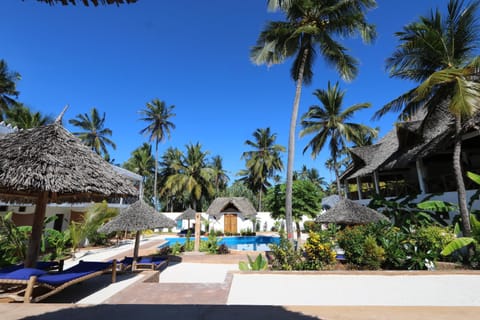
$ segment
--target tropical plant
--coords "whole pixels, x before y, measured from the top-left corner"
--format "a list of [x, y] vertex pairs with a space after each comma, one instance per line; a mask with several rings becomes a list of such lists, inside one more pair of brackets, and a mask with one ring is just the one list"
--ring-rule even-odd
[[149, 124], [139, 132], [149, 136], [149, 142], [155, 142], [155, 161], [154, 184], [154, 206], [157, 211], [158, 209], [158, 197], [157, 190], [158, 168], [158, 144], [168, 138], [170, 138], [170, 130], [175, 128], [175, 124], [169, 120], [176, 115], [172, 112], [175, 106], [173, 105], [167, 107], [165, 102], [158, 99], [155, 99], [146, 104], [146, 109], [139, 111], [143, 116], [142, 121], [145, 121]]
[[246, 139], [245, 144], [253, 148], [254, 150], [243, 152], [242, 157], [246, 162], [246, 169], [239, 172], [239, 175], [243, 176], [240, 180], [245, 182], [247, 186], [249, 186], [253, 192], [258, 194], [258, 211], [262, 211], [262, 195], [267, 189], [271, 185], [268, 180], [274, 176], [276, 171], [283, 170], [283, 162], [280, 153], [285, 151], [284, 147], [275, 143], [276, 138], [276, 134], [270, 132], [270, 128], [268, 127], [264, 129], [258, 129], [253, 133], [254, 141]]
[[270, 244], [271, 253], [273, 257], [271, 264], [273, 270], [303, 270], [303, 260], [302, 255], [300, 251], [296, 250], [293, 243], [287, 238], [284, 231], [280, 229], [280, 240], [278, 244]]
[[[297, 180], [293, 182], [293, 209], [292, 213], [294, 221], [296, 225], [297, 235], [297, 241], [300, 241], [301, 235], [300, 222], [304, 215], [314, 219], [319, 214], [321, 207], [321, 201], [323, 194], [321, 190], [308, 180]], [[272, 218], [276, 219], [285, 218], [285, 205], [284, 207], [286, 192], [286, 187], [285, 183], [280, 185], [277, 185], [269, 189], [265, 198], [265, 203], [266, 207], [271, 213]]]
[[327, 182], [326, 182], [324, 177], [321, 177], [318, 170], [314, 168], [307, 168], [306, 165], [303, 165], [300, 171], [295, 171], [294, 174], [293, 179], [296, 180], [308, 180], [312, 182], [312, 183], [322, 190], [328, 186]]
[[[131, 153], [131, 157], [121, 166], [128, 170], [138, 174], [142, 176], [144, 189], [150, 184], [147, 184], [147, 180], [151, 179], [152, 175], [154, 171], [155, 161], [152, 155], [151, 151], [151, 147], [148, 143], [144, 143], [144, 144], [136, 149]], [[140, 196], [151, 195], [151, 192], [143, 190], [144, 194]]]
[[238, 180], [236, 181], [235, 181], [222, 192], [221, 191], [221, 196], [228, 197], [244, 197], [248, 199], [253, 205], [254, 207], [258, 207], [258, 198], [251, 189], [247, 187], [244, 181]]
[[259, 271], [266, 270], [268, 267], [268, 263], [264, 256], [260, 253], [260, 255], [259, 253], [255, 259], [253, 259], [249, 256], [251, 255], [247, 255], [248, 263], [244, 261], [240, 261], [239, 264], [239, 269], [242, 271]]
[[216, 254], [218, 250], [219, 246], [218, 242], [222, 239], [217, 238], [217, 237], [215, 233], [209, 233], [207, 240], [204, 240], [200, 241], [200, 251], [207, 252], [211, 254]]
[[304, 152], [310, 148], [312, 158], [315, 159], [327, 142], [328, 143], [331, 157], [333, 161], [333, 170], [335, 174], [337, 185], [337, 192], [341, 197], [341, 189], [337, 162], [341, 150], [346, 150], [348, 146], [348, 142], [360, 143], [365, 135], [376, 136], [378, 131], [368, 126], [349, 121], [357, 111], [370, 107], [370, 103], [361, 103], [350, 106], [343, 110], [342, 107], [345, 91], [340, 90], [338, 82], [332, 87], [330, 82], [328, 82], [327, 90], [318, 89], [313, 93], [319, 100], [322, 105], [314, 105], [310, 106], [308, 111], [303, 115], [301, 124], [303, 129], [300, 133], [301, 137], [312, 134], [314, 135], [302, 152]]
[[219, 196], [220, 192], [226, 189], [229, 178], [226, 171], [223, 168], [223, 164], [222, 162], [223, 160], [221, 156], [217, 155], [217, 156], [212, 157], [210, 165], [211, 169], [212, 167], [213, 177], [213, 182], [215, 190], [215, 196]]
[[170, 190], [165, 187], [166, 183], [170, 176], [177, 174], [178, 167], [181, 163], [183, 155], [183, 153], [180, 149], [171, 147], [166, 150], [162, 156], [159, 164], [158, 181], [158, 185], [164, 186], [163, 187], [160, 192], [165, 198], [165, 202], [163, 206], [167, 211], [169, 207], [171, 212], [177, 209], [182, 210], [186, 207], [184, 199], [183, 194], [179, 193], [173, 194]]
[[197, 206], [203, 198], [209, 199], [214, 193], [212, 174], [212, 169], [207, 166], [207, 159], [208, 151], [202, 151], [200, 143], [186, 145], [186, 155], [182, 155], [180, 162], [172, 163], [172, 167], [175, 171], [175, 173], [169, 176], [165, 184], [163, 192], [169, 192], [172, 194], [185, 194], [188, 198], [190, 207], [197, 211]]
[[90, 111], [90, 114], [86, 113], [76, 115], [76, 119], [70, 119], [69, 123], [83, 130], [80, 132], [73, 132], [73, 134], [79, 138], [82, 142], [98, 155], [109, 156], [107, 146], [111, 147], [115, 150], [117, 145], [109, 138], [112, 134], [112, 130], [108, 128], [105, 128], [105, 118], [106, 116], [105, 111], [101, 117], [98, 111], [94, 106]]
[[12, 106], [4, 112], [5, 118], [5, 122], [11, 125], [20, 129], [28, 129], [44, 125], [52, 122], [52, 117], [44, 116], [39, 112], [33, 112], [26, 106], [20, 103], [16, 103], [16, 104]]
[[335, 67], [343, 79], [350, 80], [357, 76], [357, 61], [347, 53], [347, 49], [333, 38], [338, 35], [343, 38], [351, 36], [358, 31], [365, 42], [370, 42], [376, 35], [374, 26], [366, 22], [365, 11], [376, 6], [376, 0], [337, 1], [327, 0], [291, 0], [287, 1], [277, 0], [268, 0], [267, 4], [270, 10], [279, 10], [285, 14], [286, 21], [277, 21], [269, 22], [258, 38], [256, 44], [251, 51], [251, 58], [254, 63], [271, 65], [283, 62], [287, 58], [294, 57], [291, 72], [292, 79], [296, 82], [296, 88], [290, 124], [288, 148], [286, 190], [286, 213], [287, 237], [292, 237], [292, 201], [293, 179], [293, 167], [297, 118], [302, 88], [303, 84], [310, 84], [313, 77], [313, 64], [317, 51], [330, 64]]
[[310, 232], [306, 242], [303, 247], [305, 259], [304, 268], [308, 270], [319, 270], [326, 269], [330, 267], [336, 263], [336, 251], [334, 250], [332, 241], [328, 238], [322, 237], [322, 233]]
[[18, 102], [14, 99], [17, 98], [19, 94], [16, 87], [16, 82], [20, 80], [21, 78], [20, 74], [16, 72], [10, 71], [7, 64], [5, 60], [1, 59], [0, 62], [0, 120], [3, 120], [3, 113], [7, 111], [11, 107], [13, 106]]
[[0, 267], [11, 264], [17, 263], [25, 260], [29, 236], [28, 235], [31, 230], [31, 226], [23, 226], [17, 227], [12, 220], [13, 212], [9, 212], [3, 216], [0, 216], [0, 246], [2, 249], [0, 252]]
[[414, 115], [421, 109], [426, 110], [425, 123], [441, 111], [446, 103], [455, 120], [455, 130], [453, 158], [453, 163], [458, 193], [458, 201], [463, 228], [466, 236], [470, 235], [471, 229], [466, 197], [466, 192], [460, 159], [461, 151], [461, 133], [463, 124], [479, 110], [478, 103], [480, 96], [480, 86], [478, 75], [478, 69], [480, 65], [480, 58], [476, 55], [480, 41], [480, 24], [476, 14], [480, 1], [471, 1], [466, 6], [462, 0], [449, 0], [447, 7], [447, 14], [443, 16], [438, 8], [427, 17], [422, 16], [416, 21], [404, 26], [403, 30], [395, 34], [401, 40], [397, 49], [387, 61], [390, 76], [420, 82], [420, 85], [388, 103], [375, 113], [374, 117], [378, 118], [390, 111], [400, 112], [399, 119], [407, 119]]

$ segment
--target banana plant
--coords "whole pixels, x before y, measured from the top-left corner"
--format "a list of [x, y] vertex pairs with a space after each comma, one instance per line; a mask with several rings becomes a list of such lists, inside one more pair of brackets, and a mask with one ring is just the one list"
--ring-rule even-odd
[[244, 261], [240, 261], [239, 264], [239, 269], [242, 271], [259, 271], [266, 270], [268, 267], [268, 263], [266, 259], [264, 258], [262, 254], [258, 254], [258, 255], [254, 261], [248, 254], [247, 256], [248, 260], [248, 264]]
[[[480, 242], [480, 222], [474, 214], [470, 214], [470, 222], [472, 231], [471, 233], [471, 237], [459, 237], [450, 242], [441, 252], [442, 255], [447, 256], [460, 249], [473, 244], [477, 247]], [[480, 186], [480, 175], [471, 172], [467, 172], [467, 176], [473, 181]], [[471, 208], [473, 201], [478, 200], [480, 193], [480, 188], [472, 197], [469, 204]], [[460, 228], [458, 222], [455, 226], [455, 233], [460, 235]]]

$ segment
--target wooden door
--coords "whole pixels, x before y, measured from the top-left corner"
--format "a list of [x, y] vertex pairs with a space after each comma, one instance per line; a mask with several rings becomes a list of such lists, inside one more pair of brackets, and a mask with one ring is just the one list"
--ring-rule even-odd
[[224, 217], [224, 233], [230, 233], [234, 234], [237, 233], [237, 215], [235, 214], [225, 214]]

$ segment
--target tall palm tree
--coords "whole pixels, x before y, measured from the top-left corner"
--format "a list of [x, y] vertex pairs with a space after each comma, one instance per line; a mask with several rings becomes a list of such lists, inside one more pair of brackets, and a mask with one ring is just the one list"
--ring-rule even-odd
[[308, 111], [303, 115], [301, 124], [303, 129], [300, 133], [301, 137], [314, 133], [314, 136], [305, 147], [303, 153], [310, 148], [312, 157], [314, 160], [328, 141], [331, 156], [333, 160], [333, 167], [335, 174], [337, 186], [337, 192], [341, 197], [341, 188], [337, 163], [340, 152], [348, 147], [348, 142], [355, 142], [363, 138], [366, 132], [376, 136], [376, 130], [365, 125], [355, 123], [349, 121], [358, 110], [364, 109], [370, 107], [370, 103], [361, 103], [353, 105], [342, 111], [342, 105], [345, 92], [340, 90], [338, 82], [333, 86], [328, 82], [327, 90], [316, 89], [314, 94], [319, 100], [322, 105], [314, 105], [310, 106]]
[[19, 93], [16, 88], [16, 82], [21, 79], [20, 73], [10, 71], [7, 64], [4, 60], [0, 60], [0, 113], [0, 120], [3, 120], [3, 114], [12, 106], [16, 104], [16, 100], [14, 98], [18, 97]]
[[317, 187], [322, 190], [327, 186], [327, 182], [326, 182], [324, 177], [320, 176], [319, 172], [317, 169], [313, 168], [309, 168], [308, 169], [306, 165], [303, 165], [300, 171], [295, 171], [294, 174], [294, 180], [307, 180], [311, 182]]
[[181, 194], [186, 193], [189, 198], [191, 208], [197, 210], [202, 199], [209, 199], [214, 193], [214, 189], [212, 175], [213, 174], [212, 169], [208, 167], [206, 158], [209, 153], [208, 151], [202, 151], [200, 143], [190, 144], [186, 146], [186, 155], [183, 155], [180, 162], [172, 164], [173, 169], [177, 171], [167, 179], [164, 190], [168, 190], [173, 194]]
[[268, 7], [272, 10], [280, 10], [286, 15], [286, 21], [279, 21], [269, 22], [258, 38], [256, 44], [251, 51], [251, 58], [255, 64], [265, 64], [269, 65], [279, 63], [290, 57], [294, 57], [291, 73], [292, 78], [296, 83], [296, 88], [291, 117], [289, 135], [287, 166], [286, 193], [286, 222], [287, 236], [292, 239], [292, 188], [296, 125], [297, 121], [301, 92], [303, 84], [310, 84], [313, 77], [313, 65], [315, 57], [319, 52], [330, 65], [335, 67], [343, 79], [350, 80], [356, 76], [358, 63], [354, 58], [347, 54], [347, 49], [333, 38], [336, 36], [347, 37], [359, 32], [364, 42], [370, 42], [376, 35], [374, 26], [366, 22], [365, 11], [376, 6], [376, 0], [286, 0], [267, 0]]
[[275, 143], [277, 135], [271, 132], [269, 127], [264, 129], [258, 128], [253, 134], [254, 140], [246, 140], [245, 144], [253, 148], [253, 150], [247, 151], [242, 154], [242, 159], [246, 159], [246, 170], [241, 171], [240, 173], [247, 173], [242, 179], [255, 188], [251, 191], [258, 192], [259, 202], [258, 211], [262, 211], [262, 195], [270, 184], [268, 179], [273, 177], [275, 175], [276, 171], [283, 170], [283, 162], [281, 158], [281, 152], [285, 152], [285, 147]]
[[13, 127], [17, 127], [23, 129], [28, 129], [44, 125], [53, 122], [53, 120], [51, 117], [42, 115], [40, 112], [33, 112], [26, 106], [20, 103], [16, 103], [5, 112], [5, 122], [12, 125]]
[[154, 199], [155, 209], [158, 210], [157, 178], [158, 172], [158, 144], [167, 138], [170, 139], [170, 130], [175, 128], [175, 124], [169, 120], [176, 115], [172, 112], [175, 106], [173, 105], [167, 107], [164, 101], [160, 101], [159, 99], [155, 99], [146, 104], [146, 109], [139, 111], [143, 116], [142, 120], [148, 123], [147, 127], [141, 130], [140, 133], [148, 135], [150, 142], [155, 142], [155, 162], [154, 185]]
[[[151, 149], [151, 145], [147, 143], [143, 143], [140, 147], [136, 148], [131, 154], [131, 157], [121, 166], [124, 168], [138, 174], [142, 176], [144, 189], [143, 191], [145, 195], [145, 189], [147, 185], [147, 180], [150, 179], [154, 171], [155, 160], [152, 155]], [[147, 194], [151, 194], [151, 192], [147, 192]]]
[[76, 127], [85, 130], [81, 132], [73, 132], [79, 139], [93, 151], [99, 155], [103, 155], [105, 157], [109, 157], [107, 146], [111, 147], [115, 150], [117, 145], [108, 137], [112, 135], [112, 130], [108, 128], [105, 128], [105, 118], [106, 116], [105, 111], [101, 117], [100, 116], [98, 110], [94, 107], [90, 110], [90, 114], [86, 113], [76, 115], [76, 119], [70, 119], [69, 123]]
[[217, 156], [212, 157], [210, 165], [211, 169], [212, 167], [213, 177], [213, 182], [215, 189], [215, 196], [219, 196], [220, 192], [226, 189], [229, 178], [226, 171], [223, 168], [223, 160], [221, 156], [217, 155]]
[[448, 107], [455, 120], [455, 130], [456, 136], [453, 154], [453, 163], [458, 193], [458, 201], [462, 223], [465, 235], [471, 235], [470, 219], [467, 206], [465, 186], [461, 166], [460, 156], [461, 152], [461, 140], [460, 133], [464, 122], [479, 110], [480, 89], [479, 78], [480, 57], [476, 56], [480, 41], [480, 24], [476, 15], [480, 1], [471, 1], [467, 6], [460, 0], [450, 0], [447, 7], [447, 14], [443, 16], [438, 8], [427, 17], [420, 16], [417, 21], [404, 26], [403, 31], [395, 33], [401, 42], [395, 51], [387, 61], [390, 76], [420, 82], [419, 86], [400, 96], [377, 111], [374, 116], [378, 118], [390, 111], [400, 112], [399, 119], [403, 120], [415, 114], [421, 109], [426, 110], [425, 123], [438, 112], [444, 103], [448, 103]]

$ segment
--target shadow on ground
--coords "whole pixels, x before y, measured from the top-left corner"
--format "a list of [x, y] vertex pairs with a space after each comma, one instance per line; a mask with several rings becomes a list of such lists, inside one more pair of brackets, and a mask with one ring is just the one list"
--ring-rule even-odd
[[264, 320], [266, 319], [285, 320], [289, 319], [296, 320], [309, 320], [318, 318], [287, 310], [279, 306], [238, 306], [216, 305], [98, 305], [94, 306], [76, 307], [45, 313], [40, 315], [26, 317], [21, 319], [28, 320], [62, 320], [107, 319], [107, 318], [119, 320], [124, 319], [140, 319], [145, 320], [156, 319], [170, 319], [181, 320], [185, 319], [192, 320], [199, 319], [218, 320], [222, 320], [226, 319], [233, 320], [247, 319], [251, 320], [260, 319]]

